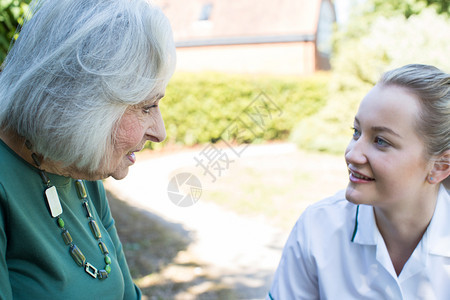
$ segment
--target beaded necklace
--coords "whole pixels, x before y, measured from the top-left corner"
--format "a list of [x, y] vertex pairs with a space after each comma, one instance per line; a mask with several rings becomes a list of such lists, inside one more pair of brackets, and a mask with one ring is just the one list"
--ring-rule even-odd
[[[85, 272], [94, 278], [102, 279], [106, 279], [111, 271], [111, 259], [108, 254], [110, 253], [102, 240], [102, 236], [99, 228], [94, 218], [89, 205], [86, 190], [82, 180], [76, 180], [75, 184], [77, 191], [79, 197], [85, 210], [89, 226], [94, 237], [96, 239], [101, 252], [104, 256], [105, 265], [104, 269], [98, 269], [88, 262], [86, 260], [85, 256], [73, 241], [69, 232], [65, 227], [65, 223], [61, 216], [63, 210], [58, 195], [57, 191], [55, 186], [51, 185], [50, 180], [45, 171], [40, 168], [41, 164], [36, 154], [32, 153], [32, 158], [39, 170], [39, 174], [43, 182], [46, 186], [44, 193], [51, 216], [56, 220], [57, 225], [61, 230], [62, 238], [65, 244], [69, 246], [69, 253], [77, 265], [84, 268]], [[31, 143], [26, 141], [27, 148], [31, 150]]]

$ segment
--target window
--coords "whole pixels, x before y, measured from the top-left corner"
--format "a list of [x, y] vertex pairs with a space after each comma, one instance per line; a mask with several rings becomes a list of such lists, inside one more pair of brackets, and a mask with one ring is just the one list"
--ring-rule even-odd
[[198, 21], [205, 21], [209, 20], [213, 6], [212, 3], [205, 3], [207, 4], [203, 4], [199, 17]]
[[319, 21], [316, 40], [317, 40], [317, 48], [319, 53], [327, 57], [331, 56], [332, 48], [332, 40], [333, 26], [335, 18], [334, 10], [332, 5], [329, 1], [325, 0], [321, 4], [319, 17]]

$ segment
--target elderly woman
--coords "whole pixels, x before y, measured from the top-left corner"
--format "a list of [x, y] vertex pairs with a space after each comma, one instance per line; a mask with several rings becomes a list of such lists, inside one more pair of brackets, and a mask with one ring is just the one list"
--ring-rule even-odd
[[268, 299], [450, 299], [450, 195], [441, 183], [450, 175], [450, 75], [431, 66], [421, 65], [408, 65], [401, 68], [387, 72], [362, 101], [354, 120], [354, 132], [345, 154], [345, 158], [349, 172], [349, 182], [346, 190], [310, 206], [299, 219], [286, 244]]
[[22, 29], [4, 64], [0, 77], [0, 293], [0, 299], [140, 299], [140, 290], [133, 284], [100, 179], [112, 176], [119, 180], [127, 175], [128, 169], [136, 160], [134, 153], [142, 149], [146, 141], [161, 142], [165, 137], [165, 128], [158, 106], [174, 69], [175, 53], [170, 25], [161, 11], [144, 0], [45, 0], [32, 3], [31, 16]]

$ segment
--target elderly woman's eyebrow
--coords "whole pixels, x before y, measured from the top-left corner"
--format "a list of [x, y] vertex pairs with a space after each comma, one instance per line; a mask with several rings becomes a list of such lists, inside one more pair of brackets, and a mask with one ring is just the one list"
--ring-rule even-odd
[[153, 95], [151, 96], [139, 103], [135, 105], [132, 106], [137, 107], [138, 107], [142, 105], [148, 105], [153, 104], [164, 97], [166, 95], [163, 93], [159, 93], [155, 95]]
[[163, 93], [159, 93], [153, 96], [149, 97], [150, 98], [144, 101], [145, 102], [152, 102], [157, 101], [163, 98], [166, 95]]

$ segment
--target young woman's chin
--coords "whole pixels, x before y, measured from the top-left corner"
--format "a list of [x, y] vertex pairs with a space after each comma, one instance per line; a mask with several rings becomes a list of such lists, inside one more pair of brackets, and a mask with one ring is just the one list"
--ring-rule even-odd
[[359, 189], [361, 188], [356, 187], [351, 183], [349, 183], [346, 189], [345, 195], [347, 200], [352, 203], [357, 204], [362, 204], [363, 202], [364, 196], [364, 192]]

